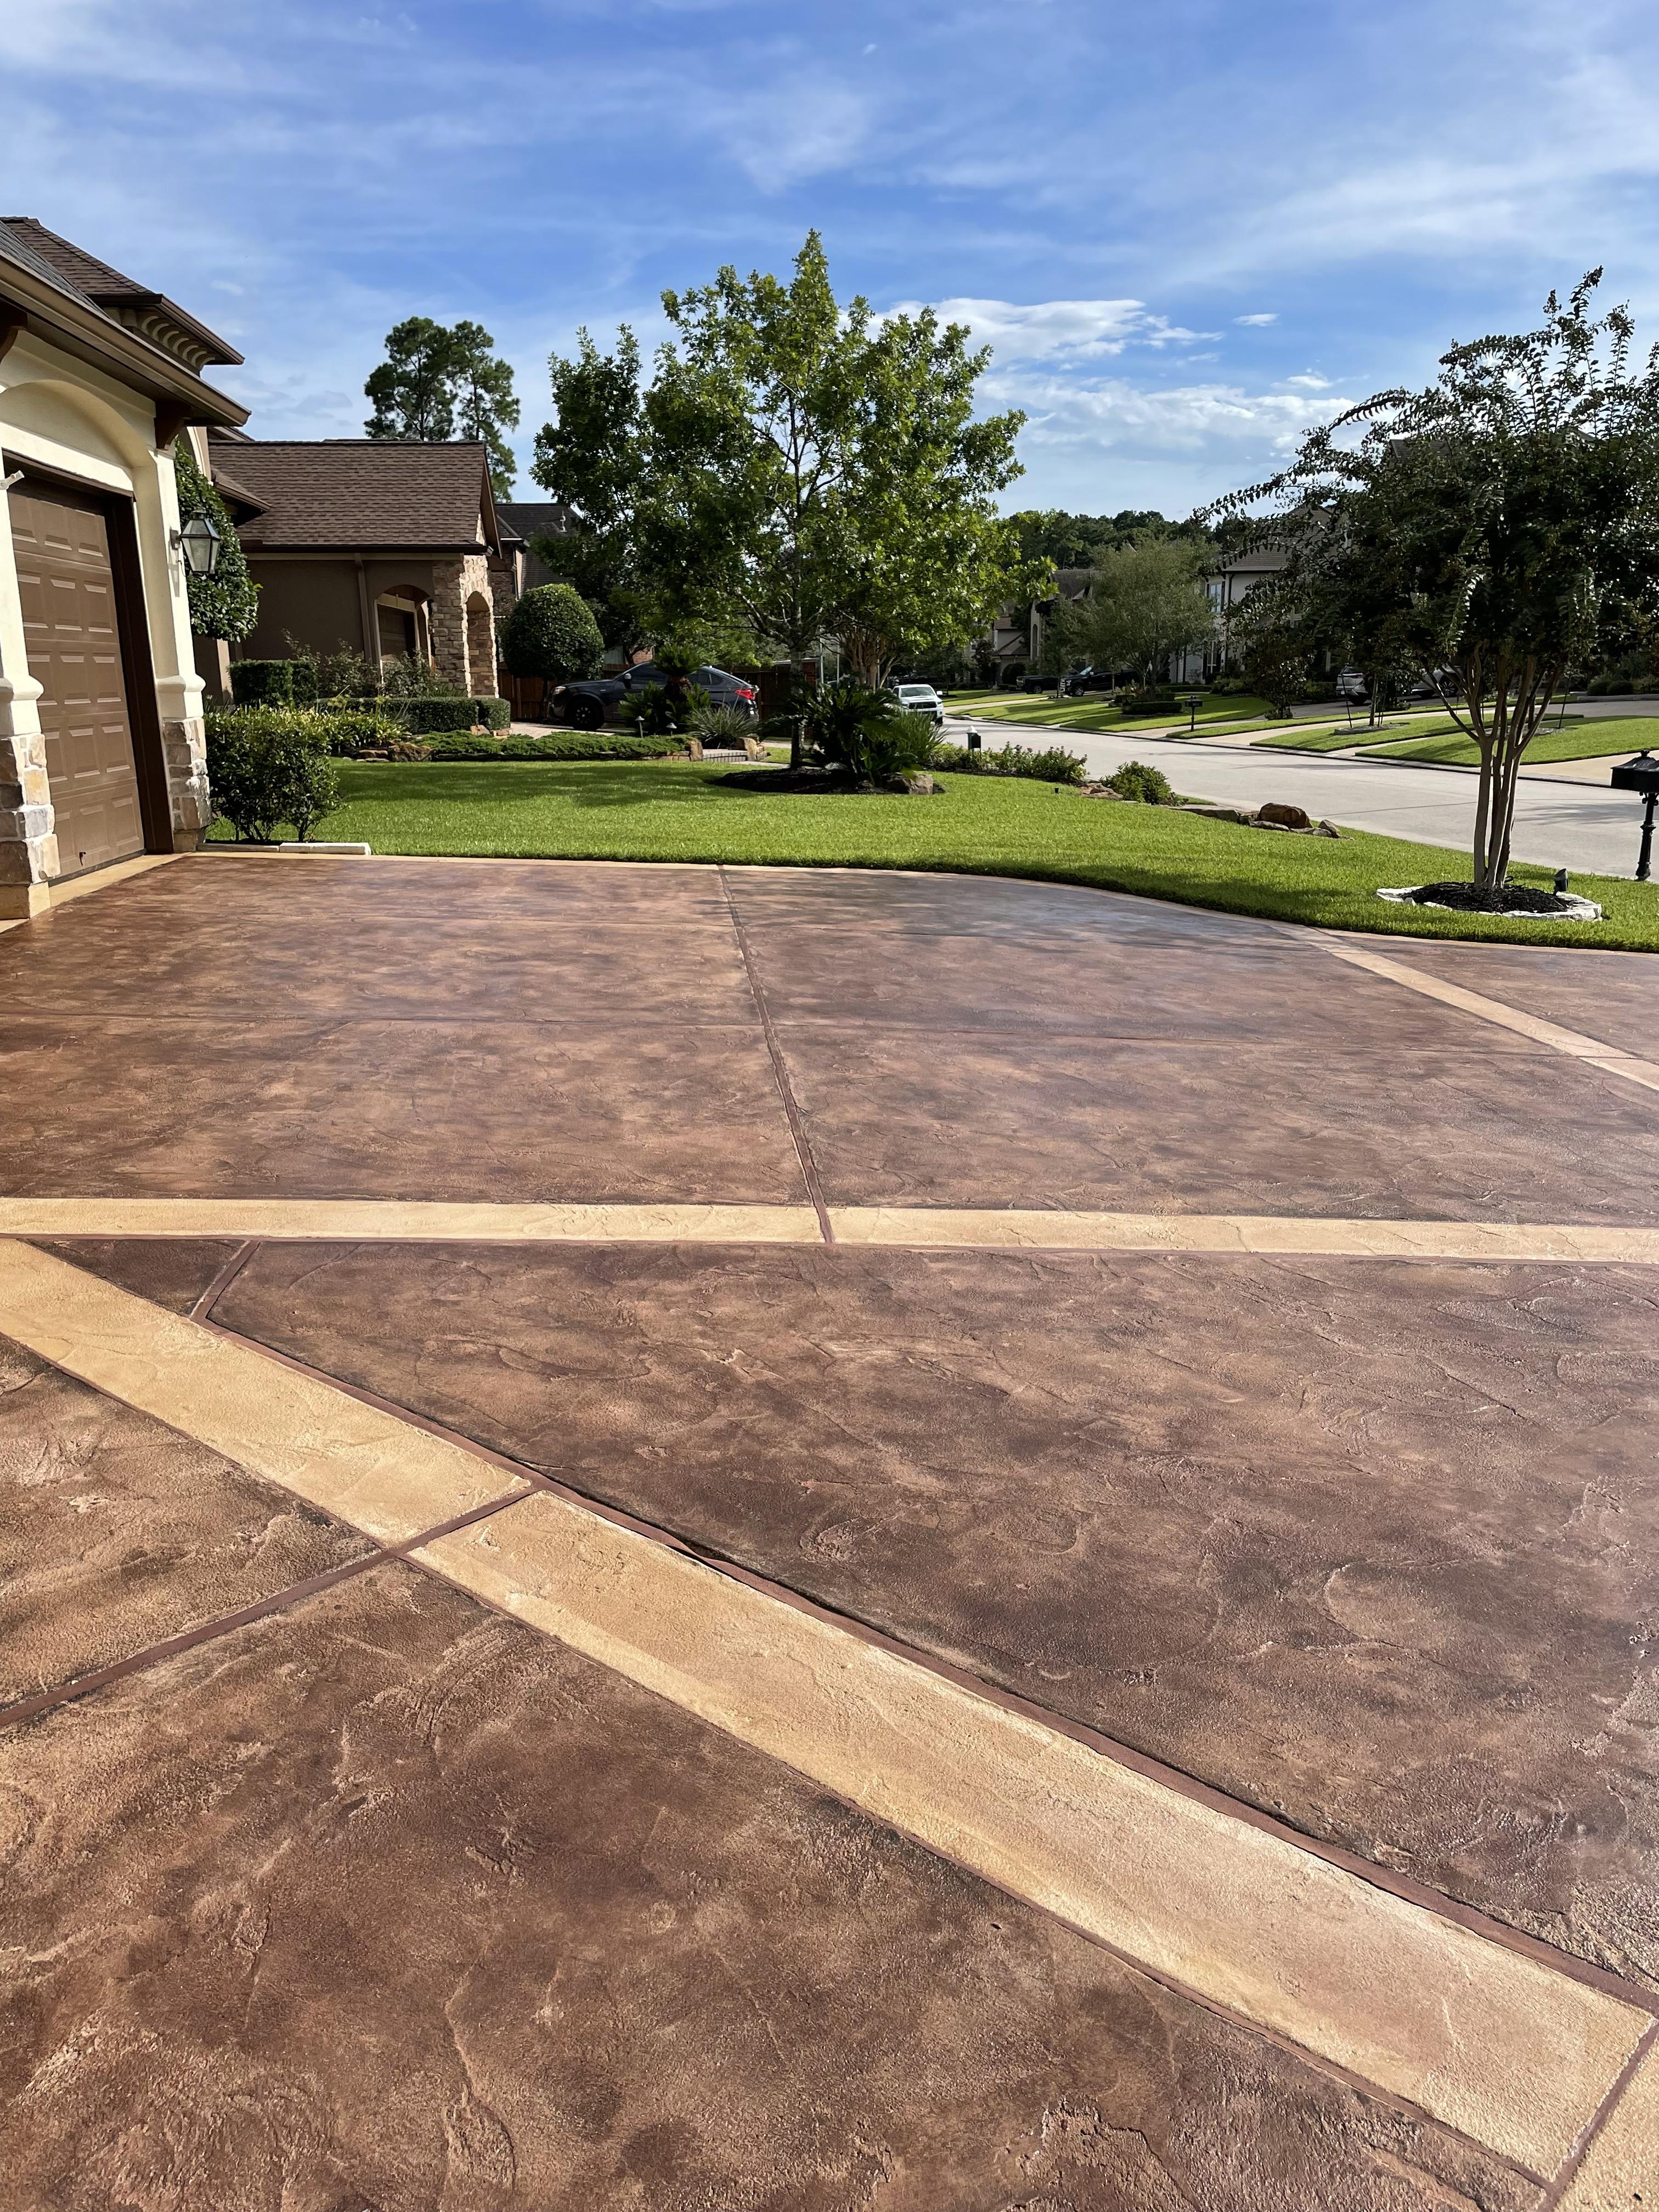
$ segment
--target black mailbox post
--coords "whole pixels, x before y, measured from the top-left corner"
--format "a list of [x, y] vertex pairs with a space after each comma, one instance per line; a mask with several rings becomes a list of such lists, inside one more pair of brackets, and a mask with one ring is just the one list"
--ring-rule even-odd
[[1612, 787], [1634, 791], [1644, 798], [1645, 804], [1636, 881], [1647, 882], [1650, 877], [1656, 803], [1659, 799], [1659, 759], [1646, 750], [1635, 757], [1615, 767], [1609, 776]]

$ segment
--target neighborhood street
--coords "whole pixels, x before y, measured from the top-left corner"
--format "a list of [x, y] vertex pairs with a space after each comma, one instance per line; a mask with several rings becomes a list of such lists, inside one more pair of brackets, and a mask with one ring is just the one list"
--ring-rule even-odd
[[[1477, 781], [1473, 771], [1269, 750], [1242, 744], [1148, 734], [1088, 735], [1048, 726], [963, 720], [946, 726], [953, 738], [965, 726], [978, 727], [987, 748], [1013, 741], [1038, 747], [1054, 741], [1084, 755], [1091, 775], [1107, 775], [1133, 758], [1153, 762], [1183, 795], [1254, 806], [1272, 799], [1300, 805], [1312, 817], [1380, 834], [1463, 848], [1470, 842]], [[1632, 877], [1635, 872], [1642, 812], [1640, 799], [1607, 787], [1608, 759], [1596, 784], [1524, 777], [1517, 796], [1513, 852], [1516, 859], [1577, 871]]]

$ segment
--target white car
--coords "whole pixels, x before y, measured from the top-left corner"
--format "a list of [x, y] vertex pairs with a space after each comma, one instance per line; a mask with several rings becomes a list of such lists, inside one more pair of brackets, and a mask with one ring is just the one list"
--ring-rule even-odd
[[891, 687], [900, 704], [908, 710], [927, 715], [937, 726], [942, 726], [944, 717], [943, 703], [936, 690], [931, 684], [902, 684]]
[[1335, 691], [1339, 698], [1352, 701], [1363, 700], [1366, 696], [1366, 685], [1364, 672], [1357, 668], [1346, 667], [1340, 672], [1335, 680]]

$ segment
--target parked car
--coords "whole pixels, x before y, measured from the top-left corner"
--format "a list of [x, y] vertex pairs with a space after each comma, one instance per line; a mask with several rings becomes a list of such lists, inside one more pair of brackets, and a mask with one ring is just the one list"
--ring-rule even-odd
[[927, 715], [937, 726], [942, 726], [944, 716], [943, 702], [936, 689], [929, 684], [904, 683], [888, 687], [903, 708]]
[[1022, 692], [1031, 693], [1056, 690], [1059, 680], [1056, 675], [1029, 674], [1019, 679], [1018, 687]]
[[1443, 696], [1449, 698], [1461, 695], [1462, 686], [1457, 671], [1451, 669], [1443, 669], [1437, 672], [1435, 679], [1423, 674], [1410, 688], [1407, 696], [1412, 699], [1431, 698]]
[[[602, 678], [557, 686], [550, 696], [554, 710], [562, 720], [580, 728], [598, 729], [612, 712], [627, 720], [627, 702], [653, 686], [663, 686], [670, 681], [670, 672], [648, 660]], [[711, 665], [691, 670], [686, 680], [692, 688], [707, 693], [713, 705], [732, 708], [750, 720], [757, 720], [758, 708], [756, 689], [743, 679]]]
[[1341, 670], [1335, 679], [1335, 692], [1339, 699], [1358, 701], [1366, 697], [1366, 685], [1364, 672], [1357, 668], [1347, 667]]
[[1118, 688], [1119, 678], [1117, 672], [1103, 668], [1097, 669], [1091, 665], [1084, 667], [1068, 676], [1066, 681], [1068, 692], [1074, 694], [1114, 690]]

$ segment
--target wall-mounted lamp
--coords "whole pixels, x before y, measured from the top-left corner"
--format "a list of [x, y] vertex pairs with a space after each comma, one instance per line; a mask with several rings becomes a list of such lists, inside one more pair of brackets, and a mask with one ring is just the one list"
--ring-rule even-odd
[[197, 516], [172, 535], [173, 547], [181, 551], [186, 567], [191, 574], [210, 578], [216, 570], [222, 542], [220, 533], [205, 517]]

